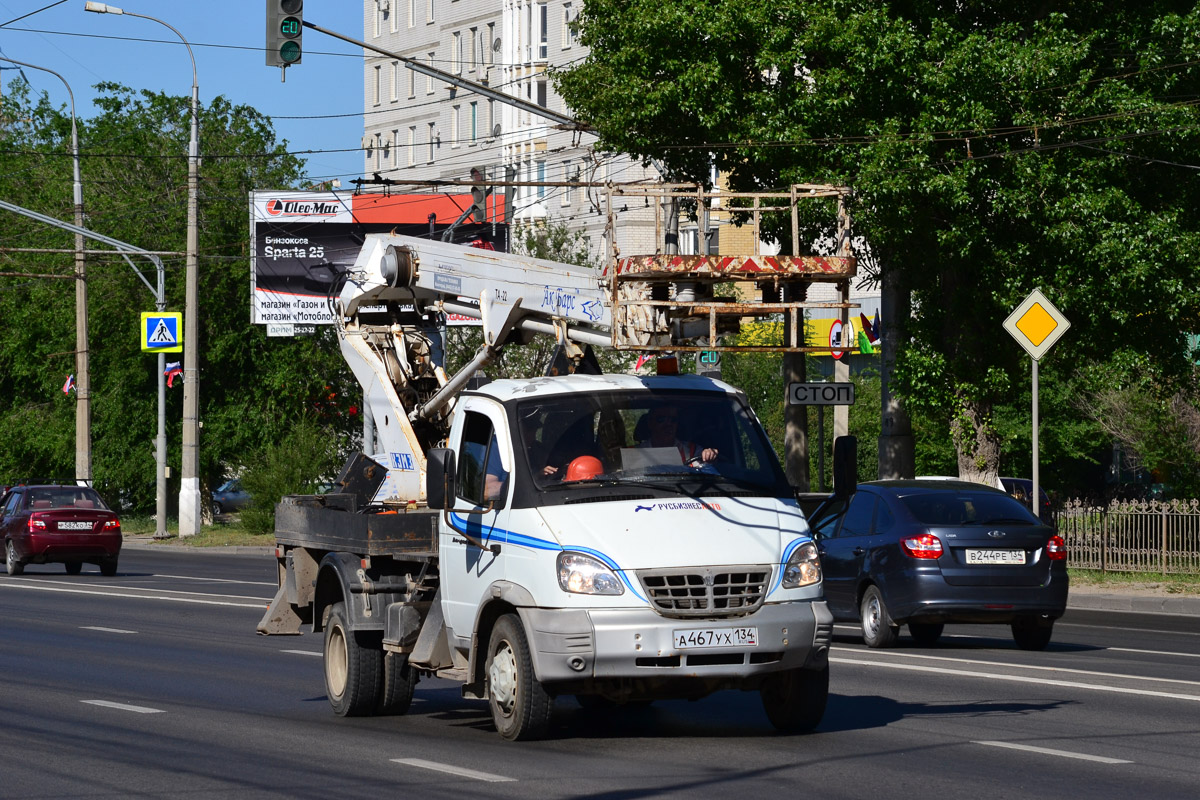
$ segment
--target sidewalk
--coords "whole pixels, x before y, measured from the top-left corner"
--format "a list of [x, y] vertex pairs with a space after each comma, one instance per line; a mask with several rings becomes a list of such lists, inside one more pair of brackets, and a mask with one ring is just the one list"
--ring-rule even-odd
[[1068, 609], [1104, 610], [1141, 613], [1151, 613], [1192, 616], [1200, 618], [1200, 595], [1170, 594], [1156, 585], [1118, 587], [1087, 585], [1072, 585], [1068, 595]]

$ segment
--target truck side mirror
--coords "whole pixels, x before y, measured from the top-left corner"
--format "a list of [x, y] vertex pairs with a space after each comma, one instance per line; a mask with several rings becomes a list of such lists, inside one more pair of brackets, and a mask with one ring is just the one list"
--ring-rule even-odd
[[840, 436], [835, 439], [833, 453], [833, 467], [834, 497], [841, 499], [847, 499], [857, 491], [857, 438], [853, 436]]
[[456, 491], [455, 483], [456, 473], [456, 462], [454, 450], [446, 448], [434, 448], [429, 451], [427, 460], [426, 483], [427, 506], [432, 509], [444, 509], [452, 506]]

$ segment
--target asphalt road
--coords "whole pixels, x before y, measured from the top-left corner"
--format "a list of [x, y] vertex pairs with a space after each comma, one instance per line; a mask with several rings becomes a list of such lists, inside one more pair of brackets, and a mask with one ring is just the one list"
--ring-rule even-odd
[[25, 575], [0, 581], [0, 797], [239, 797], [571, 797], [812, 796], [832, 798], [1190, 798], [1200, 795], [1200, 623], [1198, 619], [1099, 611], [1069, 611], [1046, 653], [1016, 650], [1004, 628], [952, 627], [937, 648], [865, 649], [850, 626], [836, 629], [829, 709], [816, 735], [777, 736], [753, 694], [723, 693], [698, 702], [662, 702], [641, 711], [585, 712], [568, 698], [559, 698], [551, 741], [507, 744], [492, 731], [485, 704], [461, 699], [455, 684], [424, 680], [409, 716], [344, 720], [333, 715], [324, 697], [318, 637], [260, 637], [253, 629], [274, 590], [274, 561], [266, 555], [126, 549], [118, 577], [102, 578], [93, 566], [72, 578], [57, 565], [29, 566]]

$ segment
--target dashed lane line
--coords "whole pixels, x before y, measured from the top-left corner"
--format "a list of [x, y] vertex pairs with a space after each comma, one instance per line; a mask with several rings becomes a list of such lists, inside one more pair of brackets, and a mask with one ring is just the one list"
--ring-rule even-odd
[[419, 759], [390, 759], [394, 763], [446, 773], [470, 779], [488, 782], [515, 782], [516, 779], [499, 775], [468, 769], [447, 764]]
[[1001, 741], [976, 741], [975, 744], [1012, 749], [1041, 754], [1089, 761], [1108, 764], [1130, 764], [1135, 762], [1127, 760], [1085, 754], [1074, 752]]
[[136, 631], [97, 626], [81, 626], [81, 630], [90, 630], [100, 632], [123, 634], [136, 634]]
[[141, 706], [139, 706], [103, 700], [82, 700], [81, 703], [92, 705], [143, 714], [165, 713], [165, 710]]
[[[11, 578], [5, 581], [0, 581], [0, 588], [24, 589], [75, 594], [146, 600], [150, 599], [197, 604], [260, 609], [269, 606], [269, 600], [260, 598], [242, 597], [226, 595], [209, 595], [201, 593], [183, 593], [194, 596], [135, 594], [113, 591], [101, 591], [57, 585], [53, 586], [34, 582], [22, 582]], [[231, 597], [252, 602], [233, 602], [226, 600], [218, 600], [200, 599], [209, 597]], [[137, 591], [127, 587], [125, 591]]]

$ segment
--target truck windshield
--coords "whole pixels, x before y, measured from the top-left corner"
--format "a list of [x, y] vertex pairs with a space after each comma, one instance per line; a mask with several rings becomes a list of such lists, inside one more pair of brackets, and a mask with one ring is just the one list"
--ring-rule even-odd
[[594, 395], [572, 394], [525, 401], [517, 405], [517, 424], [533, 481], [541, 489], [609, 482], [678, 485], [681, 478], [733, 483], [741, 488], [777, 495], [791, 492], [777, 460], [757, 420], [737, 395], [714, 392], [640, 392]]

